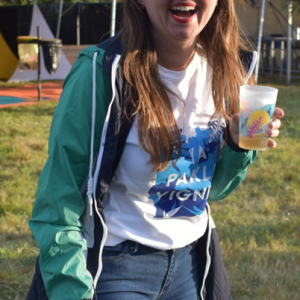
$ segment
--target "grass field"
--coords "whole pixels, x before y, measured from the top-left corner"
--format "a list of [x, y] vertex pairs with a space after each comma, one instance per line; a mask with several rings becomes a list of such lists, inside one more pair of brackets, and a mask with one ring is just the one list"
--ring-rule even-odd
[[[298, 81], [289, 87], [279, 83], [275, 85], [268, 83], [279, 88], [278, 106], [284, 108], [285, 114], [277, 148], [260, 152], [258, 158], [250, 168], [246, 180], [230, 197], [223, 201], [211, 204], [212, 212], [219, 233], [226, 266], [231, 283], [234, 300], [298, 300], [300, 288], [300, 145], [300, 86]], [[35, 260], [38, 250], [27, 225], [35, 195], [39, 175], [47, 156], [47, 140], [51, 121], [56, 102], [42, 103], [37, 105], [0, 109], [0, 300], [24, 300], [33, 274]]]

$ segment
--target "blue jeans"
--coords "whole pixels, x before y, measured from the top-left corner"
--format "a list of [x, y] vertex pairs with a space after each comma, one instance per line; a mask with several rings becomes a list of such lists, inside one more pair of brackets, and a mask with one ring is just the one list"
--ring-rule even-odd
[[98, 282], [96, 292], [98, 300], [198, 300], [199, 291], [198, 260], [196, 253], [195, 243], [180, 249], [164, 251], [145, 246], [135, 242], [130, 241], [127, 241], [115, 246], [104, 247], [102, 259], [103, 259], [103, 269]]

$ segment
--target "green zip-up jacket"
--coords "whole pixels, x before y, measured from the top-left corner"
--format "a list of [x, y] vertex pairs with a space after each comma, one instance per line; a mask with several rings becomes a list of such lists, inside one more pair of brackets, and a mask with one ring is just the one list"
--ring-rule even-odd
[[[102, 269], [101, 253], [105, 242], [107, 231], [101, 202], [106, 193], [123, 151], [127, 135], [131, 126], [123, 112], [123, 106], [130, 108], [123, 94], [124, 81], [120, 59], [122, 49], [110, 41], [104, 43], [97, 47], [91, 46], [81, 52], [65, 81], [60, 99], [54, 115], [49, 138], [49, 150], [48, 157], [39, 179], [37, 194], [29, 224], [40, 250], [37, 269], [27, 300], [71, 300], [92, 299], [96, 285]], [[243, 151], [229, 141], [221, 153], [221, 158], [217, 164], [208, 201], [215, 201], [225, 198], [244, 180], [248, 167], [256, 157], [256, 151]], [[89, 188], [92, 199], [87, 200], [86, 192]], [[92, 173], [91, 182], [86, 181]], [[94, 127], [94, 138], [91, 132]], [[93, 98], [96, 104], [93, 108]], [[95, 155], [91, 158], [91, 151]], [[93, 111], [95, 118], [93, 124]]]

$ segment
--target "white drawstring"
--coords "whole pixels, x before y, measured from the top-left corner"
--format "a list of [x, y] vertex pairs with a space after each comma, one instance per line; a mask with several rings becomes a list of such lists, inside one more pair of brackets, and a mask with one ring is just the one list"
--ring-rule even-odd
[[95, 51], [93, 57], [93, 64], [92, 85], [93, 83], [92, 90], [92, 111], [91, 132], [90, 153], [89, 178], [88, 176], [87, 190], [87, 194], [89, 207], [89, 215], [92, 216], [93, 214], [93, 172], [94, 150], [94, 138], [95, 128], [96, 106], [96, 65], [98, 53], [99, 52]]

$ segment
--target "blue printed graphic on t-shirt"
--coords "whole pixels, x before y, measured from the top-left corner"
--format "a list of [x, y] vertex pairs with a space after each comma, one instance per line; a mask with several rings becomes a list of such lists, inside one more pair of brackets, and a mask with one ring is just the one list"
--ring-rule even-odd
[[188, 139], [182, 134], [182, 147], [179, 159], [176, 162], [176, 148], [174, 154], [166, 170], [156, 173], [156, 185], [149, 190], [149, 196], [154, 202], [156, 209], [156, 213], [155, 218], [186, 217], [191, 217], [197, 215], [201, 215], [204, 211], [208, 197], [220, 145], [220, 139], [225, 127], [219, 127], [216, 121], [210, 124], [211, 127], [203, 130], [197, 127], [195, 130], [195, 135]]

